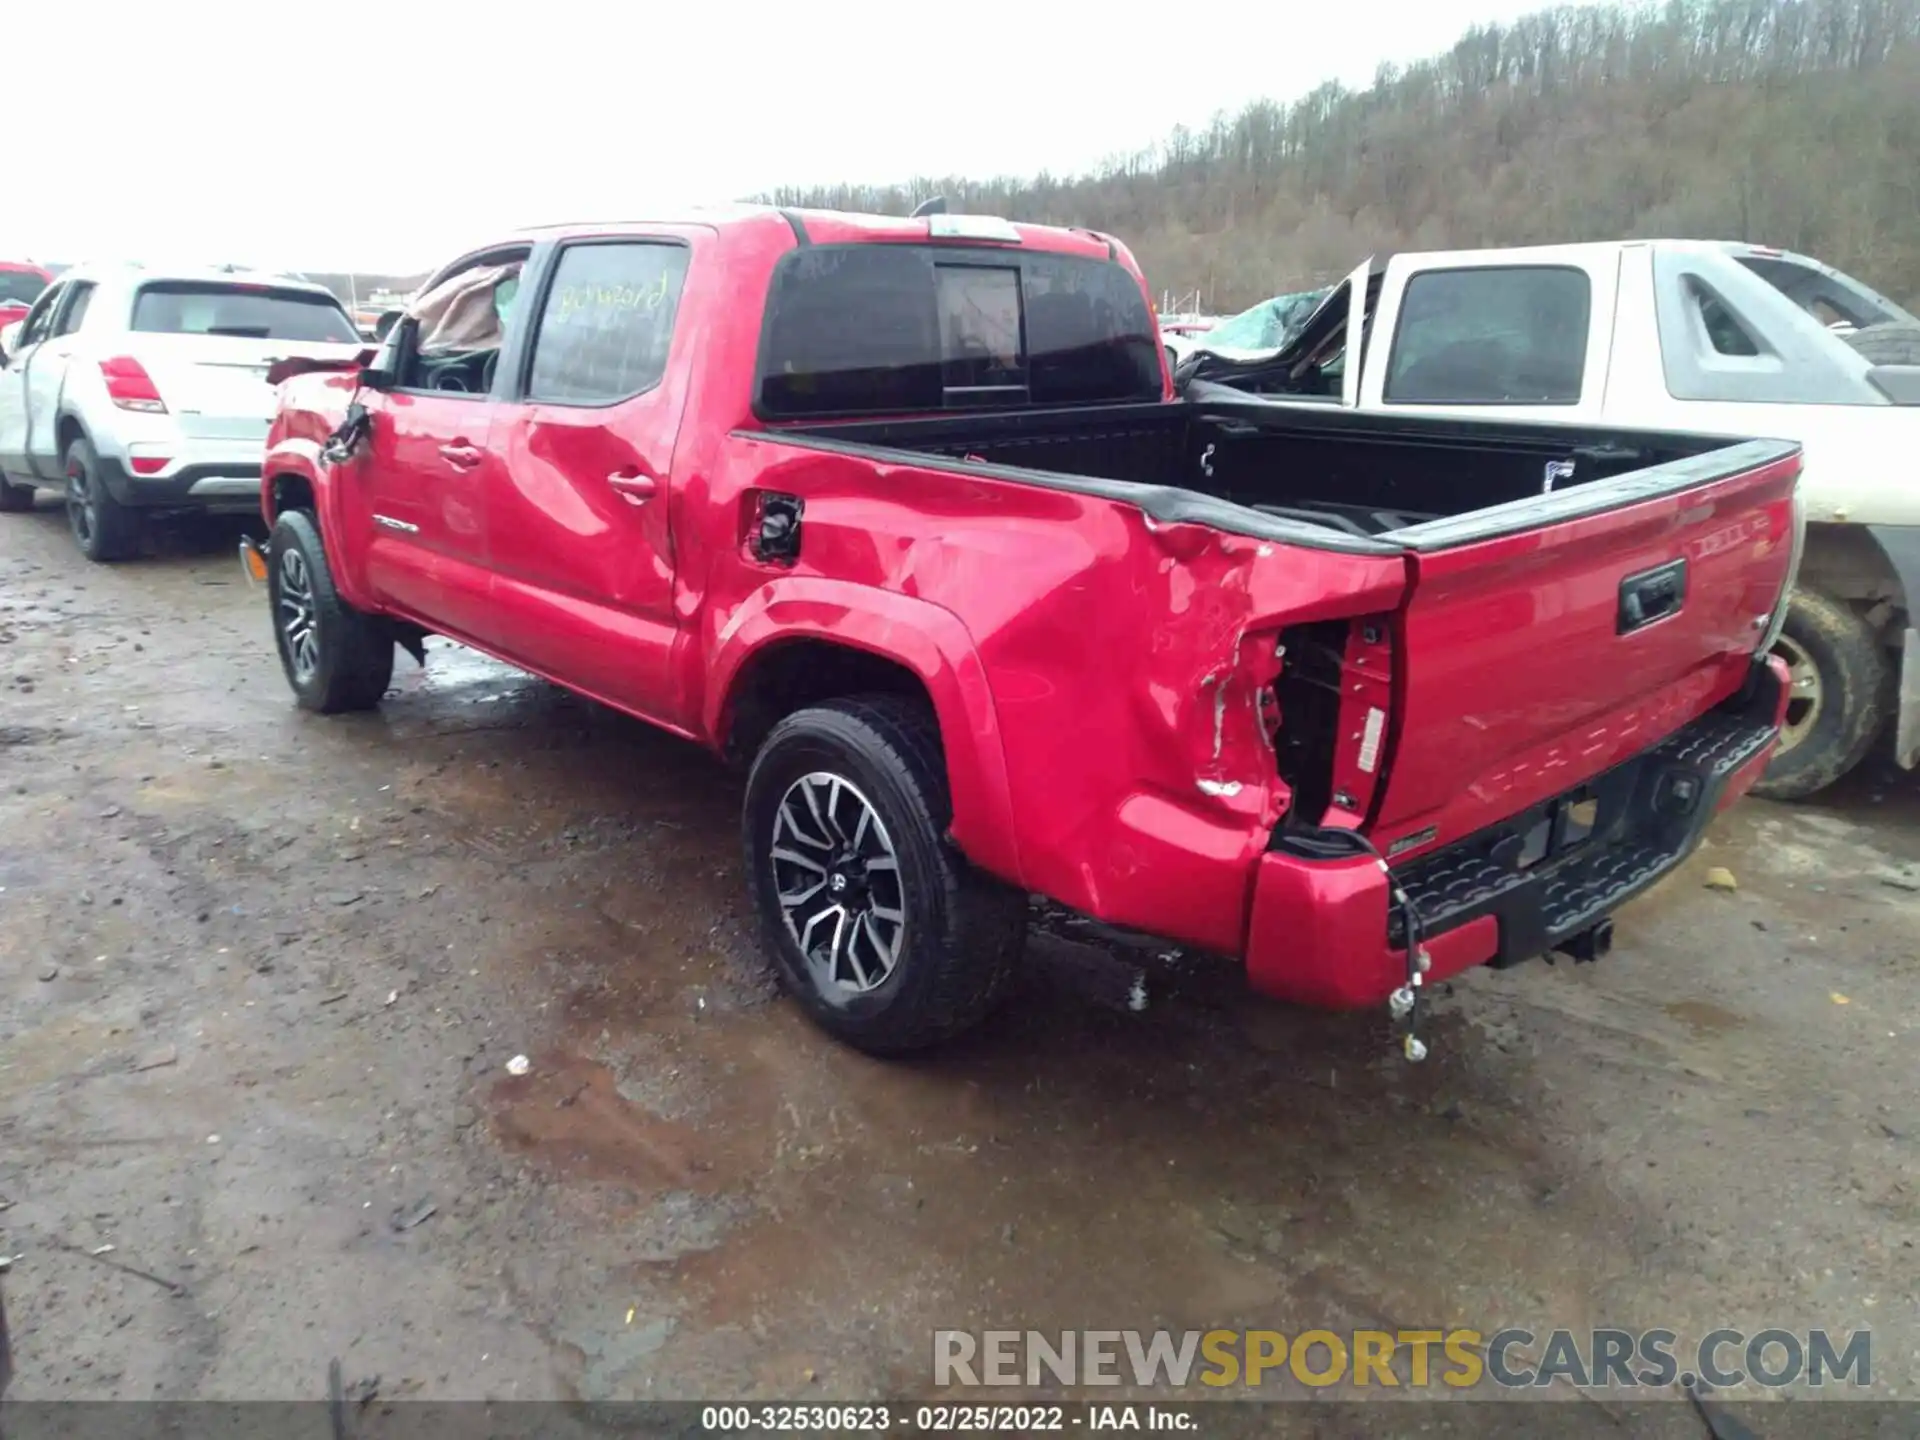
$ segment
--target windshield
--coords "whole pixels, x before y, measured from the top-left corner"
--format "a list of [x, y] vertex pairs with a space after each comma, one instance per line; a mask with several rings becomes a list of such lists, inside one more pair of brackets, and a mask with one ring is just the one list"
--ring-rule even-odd
[[48, 282], [36, 273], [12, 270], [0, 270], [0, 304], [29, 305], [46, 289]]
[[1792, 260], [1748, 255], [1738, 257], [1742, 265], [1762, 278], [1829, 328], [1845, 330], [1886, 323], [1915, 323], [1915, 318], [1846, 276]]
[[143, 287], [135, 302], [131, 329], [147, 333], [194, 334], [293, 341], [358, 344], [360, 336], [339, 302], [329, 295], [256, 286], [193, 282], [156, 282]]
[[1200, 340], [1202, 348], [1213, 350], [1263, 351], [1281, 348], [1330, 291], [1324, 288], [1287, 294], [1267, 300], [1222, 322], [1204, 333]]

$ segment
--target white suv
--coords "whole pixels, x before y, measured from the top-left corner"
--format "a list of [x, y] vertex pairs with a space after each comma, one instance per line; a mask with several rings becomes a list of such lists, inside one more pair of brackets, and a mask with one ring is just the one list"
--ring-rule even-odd
[[103, 561], [129, 557], [139, 549], [142, 512], [164, 509], [257, 510], [261, 461], [275, 396], [266, 373], [275, 360], [298, 357], [352, 357], [365, 343], [338, 299], [320, 285], [236, 269], [164, 270], [121, 265], [70, 268], [42, 293], [24, 319], [0, 332], [0, 510], [28, 510], [37, 486], [63, 489], [75, 540], [87, 558]]

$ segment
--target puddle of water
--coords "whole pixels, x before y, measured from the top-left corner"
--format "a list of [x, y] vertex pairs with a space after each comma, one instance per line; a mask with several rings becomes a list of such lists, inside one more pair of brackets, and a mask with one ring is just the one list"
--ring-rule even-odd
[[430, 639], [427, 644], [428, 663], [423, 669], [407, 657], [397, 661], [394, 689], [402, 694], [443, 694], [471, 687], [481, 687], [481, 693], [492, 699], [512, 690], [544, 686], [544, 682], [494, 660], [480, 652], [449, 642]]
[[617, 1181], [645, 1191], [703, 1192], [715, 1188], [714, 1146], [690, 1128], [651, 1113], [620, 1094], [611, 1070], [566, 1053], [538, 1056], [528, 1076], [504, 1076], [493, 1085], [489, 1098], [494, 1128], [508, 1146], [578, 1178]]
[[1665, 1004], [1662, 1008], [1668, 1016], [1686, 1026], [1696, 1036], [1723, 1034], [1742, 1027], [1747, 1023], [1744, 1017], [1705, 1001], [1685, 1000]]

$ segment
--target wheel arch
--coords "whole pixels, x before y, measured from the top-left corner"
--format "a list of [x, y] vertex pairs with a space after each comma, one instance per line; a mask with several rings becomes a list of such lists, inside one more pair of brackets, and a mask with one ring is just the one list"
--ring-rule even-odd
[[329, 488], [316, 445], [289, 440], [273, 446], [266, 454], [262, 469], [262, 516], [271, 527], [283, 509], [307, 508], [314, 514], [316, 524], [323, 526], [322, 499]]
[[951, 836], [974, 865], [1018, 884], [1020, 867], [1004, 753], [991, 693], [973, 641], [957, 617], [929, 601], [841, 581], [791, 576], [764, 587], [730, 616], [714, 650], [702, 718], [704, 734], [725, 754], [748, 754], [780, 718], [809, 703], [868, 690], [922, 695], [938, 723], [953, 809]]
[[300, 509], [317, 512], [318, 496], [312, 476], [295, 469], [283, 467], [265, 476], [262, 488], [263, 512], [269, 526], [285, 511]]
[[70, 408], [63, 407], [57, 414], [55, 431], [56, 449], [62, 465], [67, 451], [76, 440], [89, 438], [87, 427], [76, 411]]
[[1819, 591], [1860, 608], [1881, 628], [1910, 614], [1909, 597], [1920, 592], [1920, 527], [1880, 526], [1816, 522], [1808, 523], [1805, 547], [1794, 583], [1800, 587]]

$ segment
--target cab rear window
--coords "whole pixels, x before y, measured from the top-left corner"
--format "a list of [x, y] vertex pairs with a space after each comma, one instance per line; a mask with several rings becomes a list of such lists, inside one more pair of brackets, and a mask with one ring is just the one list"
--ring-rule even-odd
[[131, 329], [144, 333], [197, 334], [291, 341], [357, 343], [360, 336], [335, 298], [303, 291], [194, 282], [156, 282], [142, 287], [135, 300]]
[[1162, 389], [1161, 355], [1153, 320], [1138, 281], [1116, 262], [995, 248], [868, 244], [808, 247], [787, 256], [774, 275], [762, 334], [757, 410], [763, 417], [783, 419], [940, 411], [978, 407], [1063, 405], [1159, 399]]

